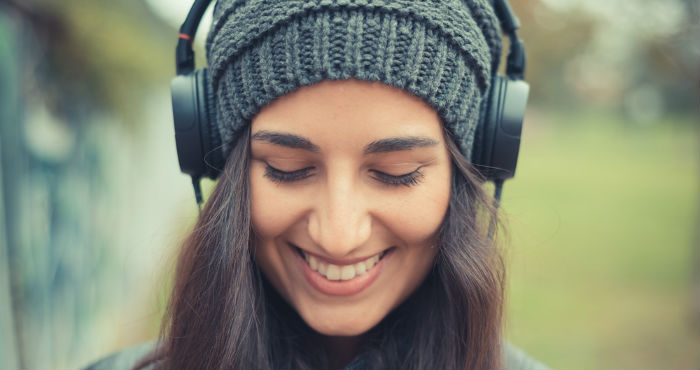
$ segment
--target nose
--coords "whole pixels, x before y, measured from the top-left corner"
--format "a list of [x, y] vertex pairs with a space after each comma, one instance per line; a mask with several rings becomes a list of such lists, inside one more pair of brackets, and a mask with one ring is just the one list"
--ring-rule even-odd
[[366, 243], [370, 237], [372, 224], [371, 214], [365, 200], [357, 186], [351, 179], [336, 179], [336, 181], [329, 181], [325, 190], [318, 196], [308, 221], [308, 232], [311, 238], [329, 257], [340, 258], [348, 256], [352, 251]]

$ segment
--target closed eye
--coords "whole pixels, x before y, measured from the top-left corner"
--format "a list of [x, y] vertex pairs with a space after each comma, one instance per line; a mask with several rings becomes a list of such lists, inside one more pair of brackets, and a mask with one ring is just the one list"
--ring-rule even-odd
[[417, 185], [423, 178], [424, 176], [419, 167], [415, 170], [409, 173], [401, 175], [390, 175], [379, 171], [373, 170], [369, 171], [373, 173], [375, 179], [389, 186], [404, 186], [409, 187]]
[[[386, 185], [394, 187], [403, 186], [409, 187], [417, 185], [422, 180], [424, 176], [419, 167], [412, 172], [400, 175], [392, 175], [376, 170], [370, 170], [374, 179]], [[308, 167], [293, 171], [282, 171], [266, 163], [266, 167], [264, 176], [277, 183], [289, 183], [301, 180], [310, 177], [313, 173], [314, 167]]]
[[296, 181], [301, 180], [308, 177], [312, 175], [313, 167], [308, 167], [293, 171], [283, 171], [266, 164], [266, 167], [264, 176], [270, 179], [274, 182], [279, 183], [290, 183]]

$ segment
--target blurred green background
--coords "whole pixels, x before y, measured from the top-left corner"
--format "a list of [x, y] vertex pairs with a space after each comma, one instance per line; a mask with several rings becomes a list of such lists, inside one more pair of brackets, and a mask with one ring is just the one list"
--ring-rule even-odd
[[[700, 367], [700, 97], [700, 34], [698, 1], [687, 0], [519, 0], [512, 3], [523, 24], [521, 33], [528, 46], [528, 79], [532, 87], [517, 176], [505, 185], [503, 207], [509, 226], [509, 274], [507, 338], [544, 363], [560, 369], [696, 369]], [[76, 368], [115, 350], [156, 337], [177, 246], [197, 215], [189, 178], [179, 173], [173, 137], [169, 90], [177, 28], [192, 2], [184, 0], [0, 0], [0, 347], [0, 368]], [[201, 31], [197, 41], [199, 65], [204, 66]]]

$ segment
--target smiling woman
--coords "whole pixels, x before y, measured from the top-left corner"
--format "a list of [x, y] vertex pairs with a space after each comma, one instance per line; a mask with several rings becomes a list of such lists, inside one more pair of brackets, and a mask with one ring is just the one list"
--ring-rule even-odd
[[311, 328], [327, 335], [352, 336], [366, 332], [377, 324], [422, 283], [433, 264], [439, 227], [447, 210], [450, 190], [451, 164], [440, 122], [436, 112], [420, 99], [401, 90], [378, 83], [354, 80], [325, 81], [303, 88], [276, 101], [261, 111], [252, 124], [251, 158], [250, 175], [253, 225], [257, 238], [256, 260], [264, 274]]
[[[505, 270], [497, 241], [498, 218], [493, 199], [483, 192], [484, 178], [470, 161], [478, 126], [485, 123], [490, 91], [499, 91], [498, 103], [507, 98], [504, 80], [494, 77], [501, 49], [497, 15], [490, 1], [253, 1], [218, 1], [207, 44], [209, 70], [180, 76], [173, 81], [176, 130], [189, 130], [192, 120], [211, 119], [201, 142], [198, 135], [193, 145], [203, 147], [197, 166], [220, 157], [225, 164], [221, 176], [192, 233], [182, 246], [169, 307], [160, 340], [134, 368], [165, 369], [454, 369], [537, 368], [541, 366], [502, 342], [502, 323]], [[211, 107], [212, 111], [181, 119], [188, 105]], [[183, 92], [202, 91], [194, 101], [180, 98], [178, 85], [185, 80]], [[91, 368], [114, 367], [119, 355]], [[485, 144], [477, 155], [496, 157]], [[177, 67], [189, 74], [193, 66], [186, 61]], [[508, 15], [507, 3], [500, 0], [498, 9]], [[479, 141], [494, 135], [482, 128]], [[202, 12], [207, 2], [203, 0], [192, 8]], [[193, 36], [184, 32], [180, 37], [183, 45]], [[221, 144], [207, 146], [208, 137]], [[201, 172], [188, 171], [196, 181]], [[210, 166], [204, 172], [218, 172]]]
[[[418, 98], [399, 89], [376, 82], [341, 80], [322, 82], [296, 90], [263, 108], [235, 144], [221, 177], [180, 257], [165, 342], [143, 365], [167, 368], [268, 368], [272, 369], [387, 368], [498, 368], [502, 361], [500, 326], [503, 301], [503, 266], [497, 246], [488, 236], [489, 225], [497, 219], [489, 197], [483, 192], [480, 180], [443, 127], [435, 110]], [[514, 368], [532, 366], [507, 348], [505, 360], [519, 364]]]

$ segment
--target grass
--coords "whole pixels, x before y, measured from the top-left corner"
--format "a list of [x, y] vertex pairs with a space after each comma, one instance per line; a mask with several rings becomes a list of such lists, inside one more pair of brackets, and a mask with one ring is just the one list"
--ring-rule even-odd
[[698, 124], [668, 119], [648, 126], [634, 127], [606, 116], [589, 115], [570, 119], [563, 116], [530, 118], [525, 129], [517, 177], [505, 185], [503, 205], [510, 226], [511, 240], [509, 247], [510, 278], [507, 333], [509, 339], [552, 367], [571, 369], [607, 368], [625, 369], [646, 368], [696, 368], [700, 367], [699, 250], [698, 232], [699, 178]]

